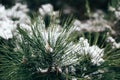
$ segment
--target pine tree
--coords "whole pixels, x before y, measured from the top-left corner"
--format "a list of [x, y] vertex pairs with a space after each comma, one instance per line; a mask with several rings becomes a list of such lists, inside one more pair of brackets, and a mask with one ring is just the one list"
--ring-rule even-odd
[[[69, 20], [65, 22], [62, 28], [59, 28], [59, 26], [55, 24], [50, 24], [48, 28], [45, 27], [45, 23], [43, 21], [40, 17], [31, 25], [30, 29], [32, 30], [28, 31], [18, 26], [17, 31], [18, 29], [18, 35], [13, 37], [13, 42], [10, 46], [6, 44], [6, 47], [3, 43], [0, 47], [1, 54], [0, 55], [0, 79], [3, 80], [119, 80], [120, 78], [120, 71], [119, 73], [120, 68], [120, 64], [119, 60], [120, 54], [120, 49], [112, 49], [112, 48], [109, 43], [105, 41], [107, 36], [106, 33], [84, 33], [79, 37], [78, 36], [74, 36], [75, 28], [72, 24], [69, 23]], [[76, 40], [77, 41], [74, 41], [73, 36]], [[75, 38], [78, 37], [79, 39]], [[12, 44], [13, 47], [11, 47]]]

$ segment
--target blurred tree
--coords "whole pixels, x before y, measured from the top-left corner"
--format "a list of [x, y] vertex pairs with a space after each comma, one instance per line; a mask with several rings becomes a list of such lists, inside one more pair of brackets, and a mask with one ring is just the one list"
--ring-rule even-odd
[[[25, 0], [26, 1], [29, 8], [33, 10], [37, 10], [42, 4], [45, 4], [50, 2], [50, 0]], [[23, 0], [23, 1], [24, 1], [24, 0]]]
[[103, 9], [101, 10], [107, 11], [108, 9], [108, 4], [109, 4], [111, 0], [89, 0], [90, 6], [92, 11], [93, 10], [98, 9]]
[[17, 0], [0, 0], [0, 4], [7, 6], [5, 7], [8, 8], [14, 5], [16, 1]]
[[[36, 11], [36, 9], [37, 11], [39, 7], [42, 7], [40, 6], [44, 4], [51, 3], [53, 5], [55, 10], [61, 10], [62, 8], [63, 12], [63, 15], [64, 13], [66, 17], [66, 13], [63, 11], [67, 11], [70, 13], [67, 13], [68, 15], [73, 14], [78, 18], [82, 20], [87, 19], [88, 19], [88, 15], [86, 15], [86, 12], [88, 14], [88, 8], [92, 11], [96, 10], [97, 9], [101, 9], [105, 11], [107, 11], [108, 7], [108, 3], [109, 4], [111, 0], [68, 0], [70, 1], [66, 0], [25, 0], [28, 5], [29, 8]], [[23, 0], [22, 0], [23, 2], [25, 1]]]

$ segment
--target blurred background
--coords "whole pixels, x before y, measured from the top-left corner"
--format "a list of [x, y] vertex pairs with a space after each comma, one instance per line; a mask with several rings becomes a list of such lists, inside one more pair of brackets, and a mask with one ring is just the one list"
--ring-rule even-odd
[[90, 11], [93, 12], [99, 9], [107, 13], [108, 11], [108, 6], [111, 5], [117, 5], [115, 4], [119, 1], [117, 0], [113, 0], [113, 3], [112, 0], [0, 0], [0, 3], [6, 7], [7, 8], [9, 8], [15, 5], [15, 3], [19, 2], [25, 4], [27, 4], [28, 8], [32, 11], [37, 11], [41, 6], [42, 5], [50, 3], [54, 8], [54, 10], [61, 10], [63, 11], [63, 15], [67, 15], [74, 14], [74, 16], [75, 16], [81, 20], [84, 20], [89, 18], [88, 14]]
[[[1, 18], [0, 19], [0, 27], [1, 31], [2, 31], [3, 21], [5, 21], [4, 19], [10, 20], [14, 23], [11, 24], [18, 25], [18, 23], [20, 23], [31, 24], [30, 21], [30, 19], [32, 19], [37, 16], [40, 15], [44, 16], [44, 18], [46, 26], [48, 26], [51, 21], [52, 21], [55, 23], [62, 25], [62, 22], [68, 17], [73, 16], [75, 20], [74, 21], [74, 25], [77, 26], [78, 26], [78, 31], [98, 32], [104, 31], [108, 31], [111, 36], [118, 42], [120, 42], [120, 4], [120, 0], [0, 0], [0, 13], [3, 14]], [[53, 20], [50, 19], [51, 15], [54, 16], [54, 20]], [[1, 37], [4, 37], [3, 33], [1, 32]], [[7, 26], [7, 28], [8, 32], [5, 32], [6, 35], [9, 31]], [[4, 16], [8, 17], [6, 18], [2, 17]], [[59, 20], [57, 20], [58, 18], [59, 16]], [[5, 28], [4, 30], [6, 30]], [[25, 6], [22, 6], [23, 5]], [[28, 18], [29, 17], [31, 18]]]

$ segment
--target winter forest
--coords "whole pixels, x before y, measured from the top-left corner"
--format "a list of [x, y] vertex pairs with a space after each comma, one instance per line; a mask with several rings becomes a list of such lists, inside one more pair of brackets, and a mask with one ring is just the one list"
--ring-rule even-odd
[[120, 0], [0, 0], [0, 80], [120, 80]]

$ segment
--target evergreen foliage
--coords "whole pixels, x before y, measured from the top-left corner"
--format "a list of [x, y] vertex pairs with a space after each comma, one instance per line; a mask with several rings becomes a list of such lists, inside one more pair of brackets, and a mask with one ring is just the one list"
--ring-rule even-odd
[[[59, 28], [58, 25], [50, 24], [48, 28], [46, 30], [45, 25], [45, 24], [42, 19], [43, 18], [38, 18], [31, 26], [31, 30], [29, 31], [23, 29], [19, 26], [17, 30], [18, 30], [18, 35], [13, 37], [13, 43], [10, 45], [1, 44], [0, 47], [0, 79], [3, 80], [71, 80], [75, 78], [75, 79], [80, 80], [119, 80], [120, 78], [120, 71], [119, 73], [120, 67], [120, 61], [119, 63], [120, 57], [120, 49], [112, 49], [110, 45], [108, 45], [110, 44], [105, 42], [106, 36], [107, 38], [106, 33], [101, 34], [97, 33], [94, 34], [90, 33], [80, 34], [83, 36], [78, 38], [80, 39], [75, 42], [72, 39], [74, 38], [71, 36], [75, 30], [75, 28], [69, 22], [69, 20], [64, 23], [63, 28]], [[105, 59], [103, 60], [105, 61], [100, 62], [101, 58]], [[97, 52], [97, 56], [93, 54]], [[102, 54], [103, 52], [103, 56], [101, 56]], [[95, 59], [96, 61], [93, 60]]]

